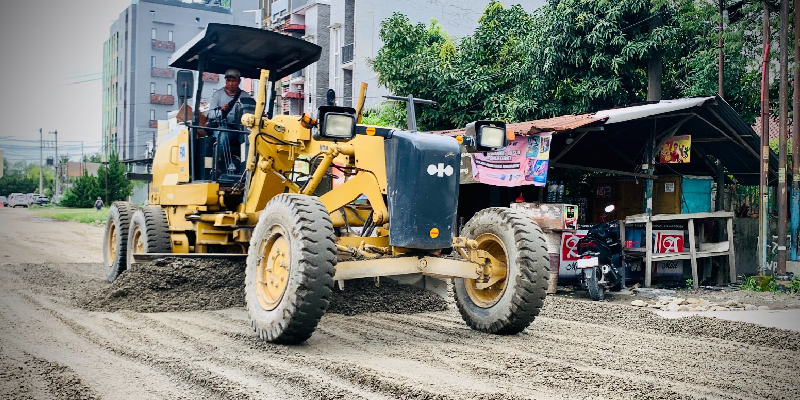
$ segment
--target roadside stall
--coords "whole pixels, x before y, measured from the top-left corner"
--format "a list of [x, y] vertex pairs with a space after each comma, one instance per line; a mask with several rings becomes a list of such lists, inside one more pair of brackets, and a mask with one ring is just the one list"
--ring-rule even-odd
[[[473, 155], [462, 153], [459, 218], [466, 220], [480, 209], [495, 206], [509, 206], [523, 210], [539, 223], [546, 233], [552, 272], [560, 284], [573, 284], [576, 278], [577, 242], [589, 226], [602, 220], [619, 221], [627, 257], [631, 262], [625, 276], [649, 286], [653, 281], [680, 283], [689, 278], [695, 287], [703, 280], [717, 282], [736, 280], [735, 264], [732, 260], [734, 228], [727, 229], [727, 216], [708, 218], [692, 215], [721, 209], [721, 201], [714, 202], [714, 187], [730, 182], [750, 185], [758, 182], [759, 158], [759, 140], [755, 133], [722, 98], [712, 96], [654, 102], [584, 114], [509, 124], [506, 129], [515, 133], [515, 139], [505, 152]], [[579, 192], [563, 190], [564, 175], [580, 178], [585, 190]], [[777, 158], [770, 154], [770, 178], [776, 180]], [[626, 218], [642, 214], [655, 216], [649, 222], [638, 219], [626, 223]], [[707, 251], [727, 257], [696, 257]], [[602, 210], [610, 204], [616, 209], [606, 216]], [[456, 136], [463, 130], [440, 132]], [[580, 172], [593, 173], [591, 178], [580, 177]]]

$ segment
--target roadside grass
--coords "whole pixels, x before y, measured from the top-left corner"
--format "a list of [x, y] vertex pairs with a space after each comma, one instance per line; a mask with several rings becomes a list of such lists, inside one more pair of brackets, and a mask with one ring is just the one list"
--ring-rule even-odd
[[71, 208], [49, 207], [31, 207], [31, 209], [37, 217], [61, 220], [69, 220], [91, 224], [97, 220], [102, 221], [106, 220], [108, 213], [108, 207], [104, 207], [98, 211], [93, 208], [88, 209], [84, 208]]

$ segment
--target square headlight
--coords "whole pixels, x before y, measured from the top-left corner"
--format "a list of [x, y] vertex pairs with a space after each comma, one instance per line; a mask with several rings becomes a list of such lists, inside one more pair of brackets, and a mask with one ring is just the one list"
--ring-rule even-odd
[[321, 137], [336, 140], [349, 140], [353, 138], [355, 133], [355, 118], [353, 115], [341, 113], [327, 113], [321, 126]]
[[491, 152], [500, 150], [507, 146], [508, 140], [505, 123], [501, 121], [489, 121], [483, 120], [470, 123], [465, 127], [464, 139], [470, 138], [470, 140], [464, 142], [466, 151], [470, 153], [483, 152]]
[[320, 106], [318, 112], [318, 118], [319, 122], [318, 129], [312, 132], [312, 136], [317, 140], [332, 140], [347, 141], [355, 137], [356, 119], [356, 110], [350, 107], [324, 106]]
[[490, 148], [501, 148], [506, 146], [506, 130], [500, 127], [488, 126], [482, 126], [478, 134], [479, 147]]

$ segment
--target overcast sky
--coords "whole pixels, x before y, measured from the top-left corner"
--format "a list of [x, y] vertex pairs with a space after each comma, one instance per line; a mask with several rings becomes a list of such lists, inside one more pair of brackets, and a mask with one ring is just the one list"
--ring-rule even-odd
[[0, 84], [4, 93], [0, 98], [0, 149], [4, 150], [4, 157], [12, 162], [22, 159], [39, 160], [39, 128], [43, 129], [45, 139], [55, 139], [46, 132], [58, 130], [59, 154], [69, 153], [76, 162], [81, 152], [80, 141], [84, 141], [85, 153], [90, 154], [98, 151], [102, 140], [101, 89], [103, 44], [108, 37], [111, 24], [132, 0], [1, 0], [0, 5]]

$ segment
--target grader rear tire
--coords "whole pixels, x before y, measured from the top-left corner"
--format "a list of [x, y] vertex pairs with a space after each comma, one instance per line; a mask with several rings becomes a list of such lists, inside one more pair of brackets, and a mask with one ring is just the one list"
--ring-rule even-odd
[[327, 210], [316, 197], [294, 194], [279, 194], [267, 203], [253, 232], [248, 252], [246, 272], [245, 298], [251, 325], [263, 340], [274, 343], [295, 344], [303, 342], [311, 336], [328, 306], [332, 292], [336, 249], [333, 227]]
[[169, 231], [169, 226], [165, 211], [160, 207], [154, 206], [138, 208], [133, 214], [130, 222], [128, 246], [128, 265], [131, 265], [133, 261], [133, 254], [148, 253], [172, 253]]
[[104, 269], [108, 282], [113, 282], [127, 267], [127, 245], [128, 233], [131, 217], [135, 208], [130, 202], [114, 202], [110, 207], [106, 223], [104, 235], [103, 250]]
[[524, 330], [538, 314], [545, 300], [549, 271], [549, 260], [543, 233], [537, 224], [528, 217], [518, 211], [506, 208], [490, 208], [478, 212], [464, 227], [463, 236], [478, 241], [478, 249], [486, 251], [506, 265], [507, 271], [503, 279], [488, 288], [480, 289], [475, 287], [476, 280], [458, 278], [454, 280], [454, 293], [457, 306], [465, 322], [472, 328], [482, 332], [498, 334], [515, 334]]

